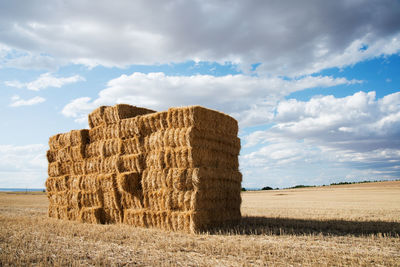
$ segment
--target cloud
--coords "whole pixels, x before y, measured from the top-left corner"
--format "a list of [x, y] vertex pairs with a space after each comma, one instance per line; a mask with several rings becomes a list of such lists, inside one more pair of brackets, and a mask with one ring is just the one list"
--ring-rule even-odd
[[152, 73], [146, 74], [137, 72], [128, 76], [124, 75], [109, 81], [106, 88], [100, 92], [98, 98], [94, 99], [87, 97], [75, 99], [65, 106], [62, 112], [65, 116], [74, 118], [84, 123], [89, 112], [100, 105], [112, 105], [116, 103], [127, 103], [159, 110], [164, 110], [172, 106], [201, 105], [211, 108], [221, 110], [232, 115], [239, 120], [242, 126], [258, 124], [268, 122], [272, 118], [277, 101], [293, 92], [315, 87], [329, 87], [339, 85], [356, 83], [361, 82], [356, 80], [348, 80], [344, 78], [336, 78], [324, 76], [307, 76], [300, 79], [284, 79], [275, 77], [267, 78], [244, 75], [228, 75], [219, 77], [207, 75], [179, 76], [168, 76], [162, 73]]
[[[121, 67], [133, 64], [156, 64], [194, 60], [238, 63], [245, 70], [249, 70], [252, 63], [262, 63], [256, 70], [269, 75], [293, 76], [316, 73], [325, 68], [336, 67], [340, 68], [377, 56], [394, 54], [400, 52], [400, 2], [390, 0], [372, 0], [332, 1], [328, 3], [315, 0], [310, 0], [300, 3], [296, 0], [288, 1], [234, 1], [227, 5], [226, 1], [122, 1], [118, 3], [100, 0], [95, 7], [77, 0], [65, 2], [61, 7], [57, 2], [43, 0], [35, 3], [24, 3], [24, 9], [19, 8], [21, 3], [15, 1], [1, 2], [0, 7], [0, 28], [2, 32], [2, 46], [10, 51], [15, 50], [20, 53], [7, 53], [0, 62], [4, 65], [11, 64], [25, 66], [32, 59], [41, 62], [41, 66], [53, 65], [49, 57], [60, 64], [74, 63], [83, 64], [92, 67], [99, 65]], [[22, 62], [17, 61], [20, 56]]]
[[[287, 101], [283, 101], [278, 104], [273, 121], [277, 124], [271, 128], [264, 132], [266, 140], [278, 140], [284, 138], [294, 140], [301, 140], [306, 139], [327, 146], [340, 147], [344, 149], [350, 149], [358, 151], [365, 151], [374, 149], [389, 148], [400, 148], [400, 128], [400, 92], [387, 95], [381, 99], [376, 99], [375, 92], [359, 92], [352, 95], [341, 98], [337, 98], [333, 96], [314, 97], [307, 102], [291, 99]], [[253, 133], [259, 139], [261, 133]], [[252, 134], [248, 137], [252, 143]]]
[[42, 144], [34, 144], [30, 145], [21, 146], [7, 145], [0, 145], [0, 187], [38, 188], [43, 188], [46, 177], [47, 162], [46, 157], [45, 158], [47, 146]]
[[26, 100], [21, 99], [18, 95], [16, 95], [11, 98], [11, 102], [9, 106], [12, 107], [29, 106], [38, 104], [46, 101], [46, 99], [38, 96], [34, 97], [30, 99]]
[[[276, 108], [276, 112], [272, 120], [274, 124], [267, 130], [254, 132], [244, 137], [245, 149], [252, 149], [252, 151], [242, 156], [242, 167], [252, 170], [261, 174], [261, 170], [274, 171], [276, 175], [291, 172], [287, 169], [299, 171], [286, 176], [293, 179], [297, 176], [302, 181], [318, 182], [318, 176], [327, 176], [320, 174], [325, 170], [333, 178], [360, 179], [368, 178], [383, 179], [400, 178], [400, 92], [387, 95], [380, 99], [376, 98], [375, 92], [359, 92], [346, 97], [338, 98], [331, 96], [314, 97], [308, 101], [300, 101], [292, 99], [280, 102]], [[319, 182], [324, 184], [324, 179]], [[353, 175], [364, 175], [358, 177]]]
[[40, 75], [37, 79], [31, 82], [24, 83], [17, 81], [6, 81], [4, 82], [6, 86], [18, 88], [26, 88], [29, 90], [38, 91], [45, 88], [52, 87], [59, 88], [67, 84], [75, 83], [81, 81], [86, 81], [84, 80], [86, 79], [79, 75], [76, 75], [68, 77], [61, 77], [59, 78], [55, 77], [50, 73], [45, 73]]

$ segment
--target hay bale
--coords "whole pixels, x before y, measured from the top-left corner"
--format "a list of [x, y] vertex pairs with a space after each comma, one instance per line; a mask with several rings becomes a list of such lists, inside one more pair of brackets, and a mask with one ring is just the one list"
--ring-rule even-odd
[[79, 216], [78, 218], [80, 222], [87, 223], [94, 223], [96, 224], [103, 223], [105, 222], [104, 213], [103, 209], [98, 207], [90, 207], [86, 208], [82, 208], [80, 211]]
[[103, 123], [103, 116], [106, 106], [100, 106], [89, 114], [88, 116], [88, 120], [89, 126], [91, 129], [102, 125]]
[[238, 157], [240, 150], [240, 140], [237, 136], [238, 128], [236, 120], [222, 113], [197, 106], [170, 109], [164, 112], [156, 112], [127, 105], [117, 105], [112, 107], [104, 106], [93, 111], [89, 116], [90, 130], [73, 130], [68, 133], [53, 135], [49, 140], [50, 149], [46, 154], [49, 164], [46, 185], [48, 192], [50, 217], [93, 223], [124, 223], [136, 226], [157, 227], [164, 229], [195, 232], [239, 220], [241, 199], [240, 194], [242, 177], [238, 169]]
[[109, 139], [102, 142], [101, 156], [104, 157], [108, 157], [118, 155], [120, 152], [120, 140], [117, 138], [113, 138], [115, 139]]
[[103, 155], [103, 141], [94, 141], [89, 144], [85, 146], [85, 156], [88, 158], [99, 157]]
[[92, 142], [100, 141], [104, 139], [104, 128], [101, 124], [100, 126], [92, 127], [94, 128], [89, 129], [89, 134], [90, 144], [94, 143]]
[[89, 135], [89, 130], [85, 129], [81, 129], [83, 130], [72, 130], [70, 133], [70, 142], [71, 146], [76, 146], [85, 145], [89, 143], [90, 142]]
[[90, 129], [102, 125], [107, 125], [116, 123], [123, 119], [130, 118], [140, 115], [148, 114], [150, 113], [154, 113], [155, 111], [149, 109], [137, 107], [125, 104], [118, 104], [114, 106], [102, 106], [96, 109], [91, 113], [89, 114], [88, 118]]
[[123, 119], [135, 117], [139, 115], [143, 115], [151, 113], [155, 113], [155, 111], [149, 109], [143, 108], [138, 107], [125, 104], [118, 104], [112, 107], [109, 106], [104, 109], [103, 118], [105, 124], [111, 124], [116, 123]]

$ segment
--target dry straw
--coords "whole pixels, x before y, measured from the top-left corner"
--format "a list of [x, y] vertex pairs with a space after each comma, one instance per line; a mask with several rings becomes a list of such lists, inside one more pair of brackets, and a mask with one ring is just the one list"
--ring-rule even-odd
[[240, 150], [240, 141], [237, 136], [238, 128], [236, 120], [222, 113], [197, 106], [172, 108], [164, 112], [155, 112], [151, 110], [123, 104], [113, 106], [101, 106], [88, 115], [90, 130], [74, 130], [67, 133], [54, 135], [49, 140], [49, 149], [47, 153], [49, 177], [46, 182], [49, 201], [49, 216], [60, 219], [75, 220], [88, 223], [123, 223], [144, 227], [155, 227], [171, 230], [182, 230], [190, 232], [196, 232], [240, 220], [240, 196], [242, 176], [238, 170], [238, 157]]

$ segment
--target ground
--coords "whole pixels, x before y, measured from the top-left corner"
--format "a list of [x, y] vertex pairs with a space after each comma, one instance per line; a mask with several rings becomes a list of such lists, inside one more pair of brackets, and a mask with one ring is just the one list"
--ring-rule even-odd
[[400, 181], [296, 189], [248, 192], [242, 192], [242, 207], [243, 221], [238, 225], [223, 228], [200, 234], [190, 234], [152, 229], [136, 228], [125, 225], [96, 225], [52, 219], [47, 217], [48, 202], [45, 193], [0, 193], [0, 266], [17, 265], [88, 265], [121, 266], [128, 265], [151, 266], [248, 266], [257, 265], [280, 266], [356, 266], [364, 265], [383, 266], [400, 266]]

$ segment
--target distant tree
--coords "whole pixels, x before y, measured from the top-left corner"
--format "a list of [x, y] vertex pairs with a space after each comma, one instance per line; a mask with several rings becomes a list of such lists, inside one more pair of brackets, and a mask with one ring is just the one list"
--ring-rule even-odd
[[246, 188], [243, 187], [241, 190], [242, 191], [247, 191]]
[[266, 186], [261, 189], [262, 190], [273, 190], [273, 188], [268, 186]]
[[314, 185], [297, 185], [292, 187], [286, 188], [289, 189], [295, 189], [302, 188], [313, 187], [317, 187]]

